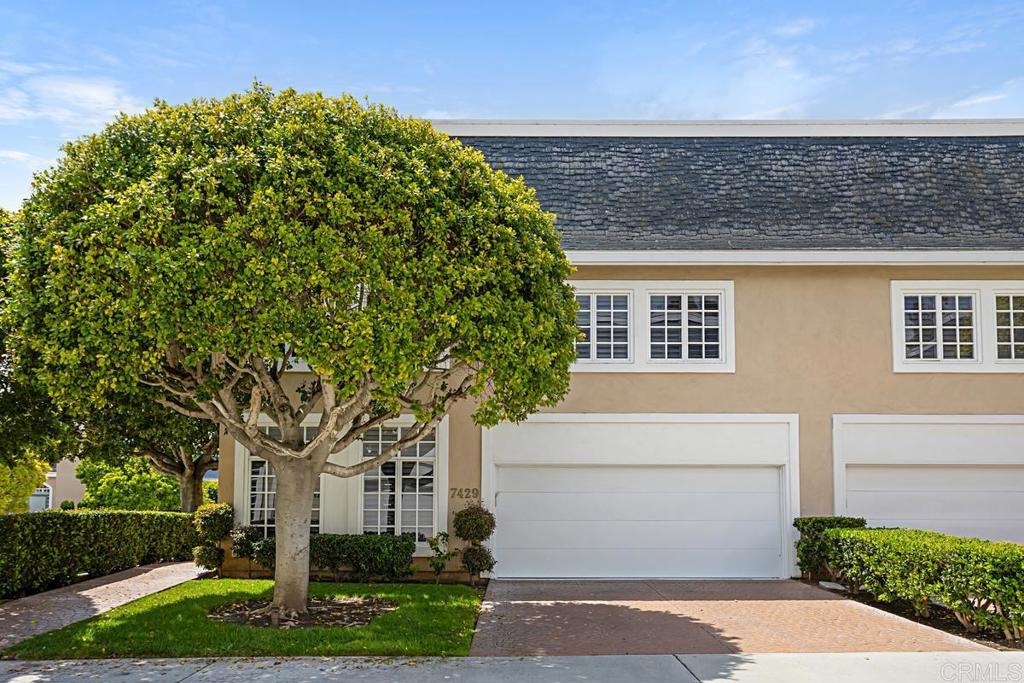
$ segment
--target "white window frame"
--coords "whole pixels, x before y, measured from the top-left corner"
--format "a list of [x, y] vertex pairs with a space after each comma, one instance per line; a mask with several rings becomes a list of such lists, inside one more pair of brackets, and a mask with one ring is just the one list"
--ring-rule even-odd
[[[234, 506], [236, 510], [236, 522], [249, 527], [251, 518], [250, 482], [251, 476], [251, 464], [253, 459], [263, 460], [257, 456], [253, 456], [241, 443], [235, 440], [234, 490]], [[317, 533], [343, 533], [325, 528], [325, 520], [329, 507], [325, 493], [325, 480], [329, 475], [321, 474], [319, 479], [320, 495], [319, 520], [317, 527]], [[320, 414], [310, 414], [300, 423], [300, 427], [314, 427], [319, 424]], [[257, 427], [277, 427], [276, 423], [267, 416], [261, 415], [257, 422]], [[255, 527], [265, 531], [268, 525]]]
[[[1024, 295], [1024, 280], [1013, 281], [997, 280], [893, 280], [891, 284], [891, 322], [890, 326], [893, 373], [1024, 373], [1024, 360], [1003, 359], [997, 359], [995, 300], [996, 295]], [[970, 295], [974, 297], [974, 341], [975, 359], [905, 359], [904, 296], [932, 295], [938, 296], [951, 294]], [[941, 305], [937, 303], [937, 314], [941, 317]], [[937, 344], [941, 345], [941, 322]]]
[[[735, 324], [734, 285], [733, 281], [697, 280], [684, 281], [672, 280], [575, 280], [568, 283], [580, 294], [627, 294], [629, 299], [629, 316], [630, 334], [628, 359], [576, 359], [571, 368], [571, 372], [635, 372], [668, 373], [678, 372], [735, 373]], [[720, 299], [720, 359], [652, 359], [650, 353], [650, 295], [699, 295], [718, 295]], [[684, 325], [684, 357], [686, 329]]]
[[612, 282], [605, 286], [594, 288], [588, 287], [576, 289], [576, 294], [594, 297], [601, 295], [610, 296], [627, 296], [627, 358], [615, 358], [599, 359], [594, 352], [597, 343], [595, 322], [596, 308], [596, 301], [594, 301], [591, 310], [591, 357], [585, 359], [577, 358], [574, 364], [601, 366], [630, 364], [635, 356], [636, 336], [635, 296], [631, 289], [625, 289]]
[[[363, 526], [362, 511], [363, 475], [344, 478], [321, 474], [320, 533], [361, 535]], [[449, 434], [449, 416], [445, 416], [436, 429], [434, 529], [436, 533], [448, 530], [449, 490], [448, 486]], [[237, 523], [247, 525], [250, 517], [249, 495], [248, 491], [251, 454], [239, 442], [235, 440], [234, 487], [233, 499]], [[342, 452], [332, 457], [330, 461], [342, 464], [356, 464], [362, 461], [362, 441], [356, 441]], [[384, 426], [409, 426], [415, 421], [412, 415], [404, 415], [399, 418], [386, 422]], [[430, 557], [432, 553], [426, 543], [417, 543], [415, 557]], [[316, 426], [320, 419], [320, 413], [312, 413], [303, 420], [301, 426]], [[269, 417], [261, 416], [258, 421], [258, 426], [276, 426]], [[339, 487], [329, 485], [333, 480], [344, 484]], [[338, 491], [342, 492], [341, 496], [335, 495]]]
[[[448, 493], [449, 418], [447, 415], [435, 429], [434, 514], [433, 524], [434, 534], [448, 530]], [[350, 478], [346, 492], [349, 506], [350, 533], [363, 535], [363, 509], [364, 475]], [[398, 418], [383, 423], [382, 427], [408, 427], [416, 422], [413, 415], [404, 415]], [[351, 464], [363, 461], [361, 439], [351, 446]], [[417, 541], [414, 557], [427, 557], [433, 555], [428, 544]], [[396, 528], [400, 527], [396, 519]]]

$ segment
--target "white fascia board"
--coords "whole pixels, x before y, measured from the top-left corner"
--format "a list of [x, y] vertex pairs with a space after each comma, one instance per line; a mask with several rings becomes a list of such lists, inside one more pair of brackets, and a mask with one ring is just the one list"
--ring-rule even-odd
[[738, 266], [747, 265], [770, 266], [804, 265], [809, 266], [840, 265], [1002, 265], [1024, 265], [1024, 250], [840, 250], [653, 250], [566, 250], [567, 256], [575, 266], [591, 266], [647, 265], [656, 266]]
[[721, 120], [689, 121], [596, 120], [479, 120], [436, 119], [431, 121], [434, 128], [454, 136], [465, 137], [756, 137], [765, 138], [798, 137], [1009, 137], [1024, 136], [1024, 119], [890, 120]]

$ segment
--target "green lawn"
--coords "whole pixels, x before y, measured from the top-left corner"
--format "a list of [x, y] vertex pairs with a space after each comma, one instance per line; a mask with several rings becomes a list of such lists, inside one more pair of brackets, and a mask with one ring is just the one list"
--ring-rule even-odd
[[312, 628], [283, 630], [217, 622], [207, 619], [207, 611], [214, 606], [256, 598], [270, 598], [273, 583], [268, 580], [222, 580], [195, 580], [136, 601], [86, 621], [29, 639], [3, 651], [4, 656], [33, 659], [132, 657], [392, 655], [436, 655], [459, 656], [468, 655], [480, 601], [478, 592], [468, 587], [425, 584], [377, 584], [311, 583], [310, 592], [315, 595], [376, 596], [398, 602], [398, 610], [379, 616], [366, 626], [350, 628]]

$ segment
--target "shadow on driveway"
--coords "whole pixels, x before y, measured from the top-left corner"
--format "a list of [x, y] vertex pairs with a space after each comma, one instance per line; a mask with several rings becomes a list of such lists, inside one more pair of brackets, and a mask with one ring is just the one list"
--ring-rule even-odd
[[493, 580], [488, 589], [470, 654], [478, 656], [538, 656], [659, 654], [726, 654], [796, 652], [891, 652], [981, 650], [987, 649], [970, 641], [901, 618], [796, 581], [782, 580], [696, 581], [540, 581]]

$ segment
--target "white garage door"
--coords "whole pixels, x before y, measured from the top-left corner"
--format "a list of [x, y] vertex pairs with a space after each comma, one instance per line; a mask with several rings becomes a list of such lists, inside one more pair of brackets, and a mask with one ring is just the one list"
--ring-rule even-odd
[[835, 416], [836, 494], [836, 513], [866, 517], [870, 525], [930, 529], [952, 534], [1024, 542], [1024, 418], [1013, 416]]
[[654, 423], [624, 416], [541, 415], [521, 425], [507, 425], [490, 431], [485, 442], [485, 461], [491, 471], [484, 483], [499, 522], [494, 544], [498, 576], [532, 578], [669, 577], [774, 577], [790, 575], [787, 525], [792, 422], [782, 419], [739, 422], [739, 415], [722, 422], [711, 416], [662, 416]]

